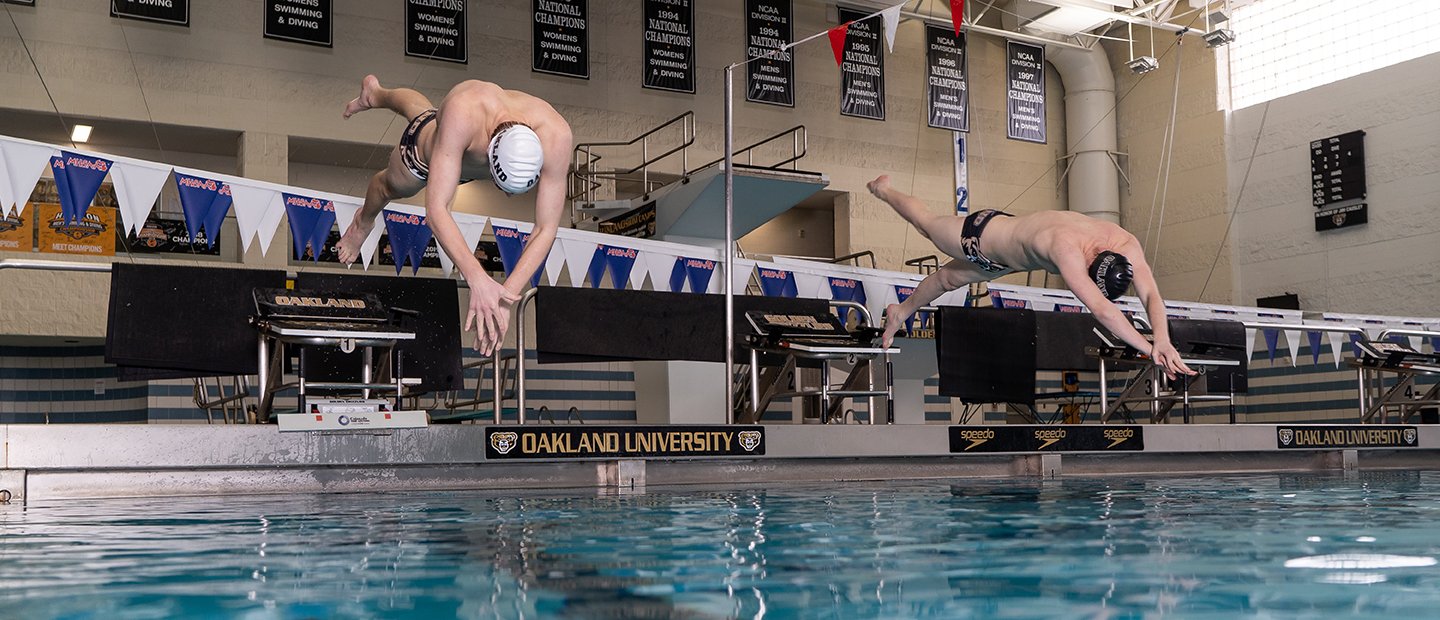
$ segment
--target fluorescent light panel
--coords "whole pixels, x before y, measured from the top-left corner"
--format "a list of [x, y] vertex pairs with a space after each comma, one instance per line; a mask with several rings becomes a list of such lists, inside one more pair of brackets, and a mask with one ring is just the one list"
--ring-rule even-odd
[[73, 127], [71, 140], [76, 143], [83, 143], [87, 142], [94, 127], [82, 124], [78, 124]]

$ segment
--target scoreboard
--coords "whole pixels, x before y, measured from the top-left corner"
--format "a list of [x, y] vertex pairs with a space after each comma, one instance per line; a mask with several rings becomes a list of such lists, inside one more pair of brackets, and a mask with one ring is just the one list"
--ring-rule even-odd
[[1361, 201], [1367, 197], [1364, 158], [1364, 131], [1358, 130], [1311, 142], [1312, 204], [1318, 209], [1315, 215], [1316, 231], [1322, 231], [1362, 224], [1367, 221], [1367, 205]]

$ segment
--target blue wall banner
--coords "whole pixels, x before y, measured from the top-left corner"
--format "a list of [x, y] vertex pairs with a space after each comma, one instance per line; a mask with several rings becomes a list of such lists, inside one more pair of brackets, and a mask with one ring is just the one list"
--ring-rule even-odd
[[384, 210], [383, 215], [392, 255], [395, 263], [397, 275], [401, 273], [404, 265], [408, 261], [412, 267], [412, 274], [417, 273], [424, 261], [426, 250], [433, 236], [433, 232], [428, 225], [426, 217], [415, 214]]
[[928, 24], [925, 28], [927, 55], [927, 87], [928, 123], [930, 127], [963, 132], [969, 131], [968, 67], [965, 35], [955, 36], [951, 29]]
[[224, 219], [232, 207], [232, 198], [229, 186], [220, 182], [175, 172], [174, 176], [190, 240], [204, 238], [208, 245], [219, 238]]
[[1006, 83], [1007, 119], [1008, 135], [1010, 139], [1040, 143], [1046, 143], [1046, 104], [1044, 48], [1014, 41], [1007, 41]]
[[264, 26], [263, 37], [325, 47], [332, 47], [333, 39], [333, 13], [331, 9], [331, 0], [268, 0], [264, 3]]
[[533, 0], [532, 71], [585, 79], [589, 79], [588, 46], [588, 0]]
[[[836, 277], [826, 277], [834, 300], [855, 302], [863, 305], [867, 303], [866, 293], [863, 283], [857, 279]], [[840, 308], [839, 315], [842, 323], [849, 323], [850, 308]]]
[[[791, 0], [746, 0], [746, 58], [757, 58], [791, 43], [793, 37]], [[793, 55], [789, 49], [748, 64], [746, 94], [746, 101], [794, 107], [794, 78]]]
[[468, 59], [466, 0], [405, 0], [405, 55], [466, 64]]
[[692, 0], [644, 0], [643, 87], [690, 93], [695, 93], [695, 77], [694, 12]]
[[841, 66], [841, 90], [840, 111], [842, 115], [879, 120], [885, 120], [884, 57], [881, 40], [882, 18], [878, 14], [865, 20], [866, 13], [841, 8], [838, 13], [841, 23], [851, 22], [846, 33]]
[[332, 201], [312, 198], [282, 192], [291, 234], [294, 245], [294, 260], [302, 260], [307, 257], [307, 245], [309, 249], [308, 256], [313, 261], [318, 262], [329, 233], [335, 222], [335, 213]]
[[188, 27], [190, 19], [189, 6], [189, 0], [110, 0], [110, 16], [179, 25]]

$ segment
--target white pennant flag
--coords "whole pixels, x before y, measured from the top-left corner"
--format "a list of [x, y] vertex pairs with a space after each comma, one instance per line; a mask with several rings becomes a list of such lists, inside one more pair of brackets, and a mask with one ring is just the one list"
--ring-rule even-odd
[[884, 32], [889, 52], [893, 54], [893, 48], [901, 10], [905, 3], [901, 3], [886, 9], [881, 12], [884, 28]]
[[[670, 277], [674, 269], [677, 260], [676, 256], [653, 250], [647, 250], [640, 253], [639, 260], [650, 277], [653, 290], [671, 292], [670, 285]], [[673, 292], [683, 292], [688, 286], [686, 280], [682, 280], [680, 289]], [[636, 271], [640, 270], [638, 265]], [[692, 291], [697, 293], [702, 291]]]
[[5, 188], [7, 195], [1, 196], [0, 213], [4, 213], [12, 205], [17, 215], [23, 215], [27, 203], [36, 185], [49, 164], [51, 157], [59, 154], [59, 150], [50, 145], [9, 139], [0, 139], [0, 152], [3, 152], [5, 172], [8, 182]]
[[630, 286], [631, 290], [641, 290], [649, 270], [644, 267], [644, 256], [650, 252], [643, 250], [637, 250], [637, 259], [629, 274]]
[[110, 172], [115, 188], [121, 214], [125, 229], [132, 233], [137, 233], [146, 221], [155, 204], [158, 197], [170, 175], [171, 167], [162, 165], [152, 165], [147, 162], [125, 161], [116, 159]]
[[0, 149], [0, 217], [6, 216], [11, 210], [13, 192], [10, 185], [11, 183], [8, 172], [8, 167], [5, 162], [4, 152]]
[[1288, 354], [1292, 363], [1292, 367], [1296, 366], [1299, 355], [1299, 341], [1301, 337], [1301, 332], [1296, 330], [1283, 330], [1282, 332], [1285, 338], [1288, 348]]
[[[452, 213], [453, 218], [458, 227], [467, 246], [472, 253], [484, 234], [488, 217], [464, 213]], [[446, 277], [450, 276], [454, 267], [453, 262], [441, 246], [438, 254], [441, 262], [443, 271]], [[337, 202], [337, 214], [339, 204]]]
[[555, 251], [553, 244], [551, 249], [547, 256], [545, 264], [545, 273], [549, 286], [555, 286], [559, 278], [565, 267], [565, 257], [563, 251]]
[[569, 270], [571, 286], [578, 287], [583, 286], [597, 247], [596, 242], [580, 239], [557, 239], [556, 243], [564, 254], [566, 264]]
[[242, 181], [228, 181], [231, 190], [233, 207], [243, 251], [248, 251], [250, 244], [255, 238], [267, 211], [275, 201], [279, 194], [274, 189], [246, 184]]
[[[728, 274], [725, 276], [731, 278], [732, 292], [736, 295], [745, 295], [754, 272], [756, 262], [752, 260], [735, 258], [733, 259], [734, 270], [734, 274]], [[723, 271], [723, 262], [722, 260], [720, 270]], [[723, 294], [723, 288], [719, 291]]]
[[797, 287], [797, 297], [811, 299], [833, 299], [833, 294], [829, 285], [827, 277], [798, 271], [793, 271]]
[[1347, 334], [1339, 332], [1326, 332], [1327, 339], [1329, 340], [1332, 354], [1334, 358], [1334, 364], [1337, 369], [1340, 365], [1340, 362], [1342, 357], [1343, 349], [1342, 343], [1347, 339]]
[[1246, 355], [1247, 365], [1253, 358], [1253, 353], [1258, 330], [1248, 328], [1245, 330], [1246, 336]]
[[[336, 195], [329, 195], [336, 212], [336, 221], [342, 237], [354, 224], [355, 214], [363, 208], [363, 203], [361, 199], [355, 197]], [[360, 250], [362, 268], [368, 270], [384, 230], [383, 223], [378, 218], [366, 239], [362, 242]], [[443, 264], [445, 257], [442, 251], [441, 256]]]
[[[279, 229], [282, 219], [286, 214], [283, 194], [277, 191], [273, 195], [269, 203], [261, 214], [261, 218], [256, 229], [257, 240], [259, 240], [262, 257], [266, 253]], [[377, 223], [376, 230], [384, 228]]]

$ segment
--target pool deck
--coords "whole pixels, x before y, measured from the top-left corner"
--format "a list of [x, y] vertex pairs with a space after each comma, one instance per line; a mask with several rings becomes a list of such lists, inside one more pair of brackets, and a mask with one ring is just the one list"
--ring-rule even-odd
[[[503, 426], [449, 425], [422, 429], [283, 433], [268, 425], [0, 425], [0, 491], [8, 491], [14, 503], [77, 498], [484, 489], [593, 489], [602, 492], [669, 485], [977, 477], [1112, 475], [1302, 471], [1440, 467], [1440, 427], [1417, 425], [1093, 425], [1012, 427], [1022, 433], [1063, 431], [1087, 436], [1108, 429], [1143, 429], [1143, 447], [1120, 453], [1093, 446], [1085, 451], [1016, 451], [979, 454], [961, 452], [953, 437], [1007, 427], [916, 425], [776, 425], [760, 427], [648, 427], [668, 432], [764, 429], [759, 453], [726, 456], [564, 457], [528, 458], [514, 451], [499, 459], [491, 434], [515, 438], [508, 430], [542, 434], [628, 432], [628, 426], [556, 425]], [[1404, 445], [1284, 447], [1276, 439], [1307, 430], [1405, 438]]]

